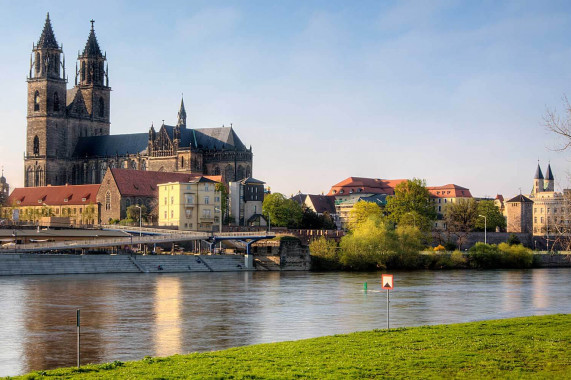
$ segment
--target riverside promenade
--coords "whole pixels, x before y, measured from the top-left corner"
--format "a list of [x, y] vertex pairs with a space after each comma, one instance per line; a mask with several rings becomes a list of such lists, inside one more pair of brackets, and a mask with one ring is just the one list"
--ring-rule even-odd
[[172, 273], [205, 272], [230, 272], [255, 270], [253, 266], [247, 267], [245, 255], [79, 255], [57, 254], [0, 254], [0, 276], [23, 275], [91, 274], [110, 273]]

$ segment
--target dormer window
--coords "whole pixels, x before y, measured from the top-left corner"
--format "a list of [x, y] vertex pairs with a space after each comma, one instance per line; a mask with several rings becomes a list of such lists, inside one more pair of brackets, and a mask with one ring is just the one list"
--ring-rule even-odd
[[85, 202], [87, 200], [84, 196], [84, 198], [82, 198], [82, 202]]
[[342, 194], [344, 193], [344, 190], [340, 190], [339, 193]]
[[68, 198], [65, 198], [64, 201], [65, 202], [67, 203], [68, 202]]

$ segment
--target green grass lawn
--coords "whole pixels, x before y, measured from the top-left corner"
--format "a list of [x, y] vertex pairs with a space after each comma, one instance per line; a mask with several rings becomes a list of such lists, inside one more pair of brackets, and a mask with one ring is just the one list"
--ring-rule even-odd
[[80, 370], [69, 368], [43, 372], [34, 372], [19, 378], [108, 378], [131, 379], [169, 379], [192, 378], [228, 379], [359, 378], [470, 378], [480, 379], [501, 378], [571, 378], [571, 315], [551, 315], [536, 317], [530, 317], [457, 324], [369, 331], [289, 342], [256, 345], [213, 352], [171, 356], [166, 358], [146, 358], [140, 361], [86, 366]]

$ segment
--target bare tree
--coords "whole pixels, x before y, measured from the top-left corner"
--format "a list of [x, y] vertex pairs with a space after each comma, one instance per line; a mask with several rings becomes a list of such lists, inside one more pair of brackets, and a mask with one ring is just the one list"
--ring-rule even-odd
[[556, 109], [547, 109], [547, 110], [544, 116], [544, 123], [545, 127], [548, 131], [553, 133], [563, 141], [560, 146], [553, 148], [556, 150], [563, 151], [569, 149], [571, 146], [571, 105], [566, 95], [563, 100], [565, 110], [563, 119]]

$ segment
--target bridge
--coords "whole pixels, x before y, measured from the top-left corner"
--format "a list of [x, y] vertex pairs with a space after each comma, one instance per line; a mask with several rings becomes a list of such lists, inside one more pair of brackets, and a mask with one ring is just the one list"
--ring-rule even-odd
[[205, 241], [213, 252], [214, 246], [217, 242], [228, 240], [234, 240], [246, 243], [246, 254], [250, 254], [250, 248], [253, 243], [260, 240], [274, 238], [275, 234], [264, 232], [260, 233], [244, 232], [232, 232], [212, 233], [149, 228], [138, 228], [119, 226], [106, 226], [102, 226], [104, 230], [119, 230], [127, 232], [132, 235], [123, 237], [103, 238], [93, 238], [61, 241], [49, 242], [39, 242], [23, 244], [18, 244], [0, 249], [0, 253], [44, 252], [48, 251], [61, 250], [91, 249], [153, 244], [172, 243], [192, 241]]

